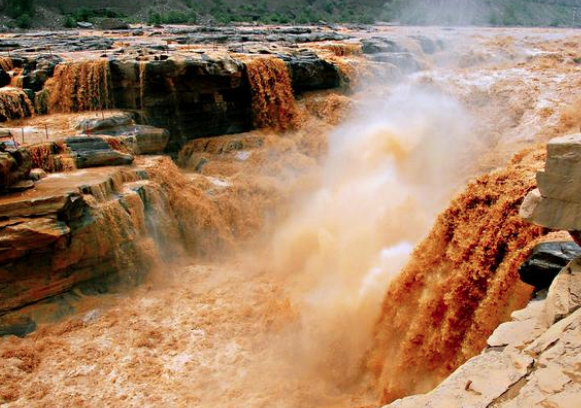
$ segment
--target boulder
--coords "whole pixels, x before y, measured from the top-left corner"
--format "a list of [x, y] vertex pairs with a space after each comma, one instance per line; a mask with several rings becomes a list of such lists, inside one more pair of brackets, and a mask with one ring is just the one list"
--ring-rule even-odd
[[534, 287], [538, 291], [549, 288], [555, 278], [564, 267], [575, 258], [581, 255], [581, 247], [573, 242], [550, 242], [537, 245], [534, 249], [531, 255], [522, 265], [519, 269], [520, 278], [524, 282]]
[[546, 306], [540, 317], [541, 322], [548, 327], [569, 316], [581, 308], [581, 258], [576, 258], [563, 268], [554, 281], [550, 288], [547, 298]]
[[92, 23], [88, 22], [77, 22], [77, 27], [83, 29], [93, 29], [94, 27], [94, 25]]
[[399, 45], [394, 41], [383, 37], [373, 37], [371, 38], [362, 40], [362, 50], [364, 54], [391, 53], [399, 53], [407, 50]]
[[376, 53], [370, 56], [371, 60], [376, 62], [387, 63], [395, 66], [400, 69], [401, 73], [411, 73], [419, 71], [422, 68], [412, 53], [402, 52], [392, 52], [390, 53]]
[[133, 115], [127, 111], [122, 113], [117, 113], [113, 115], [110, 115], [104, 118], [98, 118], [82, 119], [75, 125], [75, 129], [83, 131], [83, 133], [94, 133], [97, 131], [99, 131], [120, 126], [124, 126], [133, 124]]
[[52, 54], [44, 55], [46, 54], [40, 54], [42, 55], [26, 58], [24, 65], [26, 65], [22, 75], [23, 87], [29, 89], [31, 89], [35, 92], [40, 92], [47, 80], [53, 76], [56, 66], [64, 60], [60, 57]]
[[294, 91], [297, 93], [308, 91], [337, 88], [341, 85], [341, 76], [339, 71], [335, 65], [327, 61], [320, 58], [312, 52], [304, 50], [292, 55], [277, 55], [287, 64], [291, 78]]

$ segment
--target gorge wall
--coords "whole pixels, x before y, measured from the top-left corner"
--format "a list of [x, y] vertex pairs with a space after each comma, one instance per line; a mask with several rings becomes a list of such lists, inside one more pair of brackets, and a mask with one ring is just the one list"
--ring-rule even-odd
[[[280, 100], [270, 100], [271, 110], [267, 115], [274, 115], [274, 107], [298, 93], [310, 90], [336, 88], [345, 82], [341, 72], [336, 66], [319, 58], [311, 52], [300, 52], [284, 56], [284, 64], [277, 54], [267, 57], [280, 63], [277, 71], [270, 73], [249, 60], [248, 64], [236, 59], [225, 53], [217, 53], [209, 57], [189, 56], [180, 57], [159, 52], [139, 60], [128, 58], [105, 58], [63, 62], [40, 68], [42, 60], [34, 57], [22, 59], [11, 58], [22, 67], [21, 80], [24, 87], [31, 87], [28, 93], [18, 89], [0, 89], [0, 119], [15, 119], [30, 116], [35, 112], [44, 113], [99, 111], [115, 108], [135, 112], [140, 123], [168, 129], [171, 135], [168, 149], [175, 152], [189, 140], [194, 138], [244, 132], [255, 128], [269, 125], [264, 118], [253, 118], [253, 112], [258, 112], [257, 97], [266, 100], [274, 95], [254, 95], [249, 80], [279, 81], [283, 73], [291, 81], [285, 95]], [[290, 106], [285, 108], [286, 115], [292, 114]], [[258, 75], [251, 72], [259, 68]]]

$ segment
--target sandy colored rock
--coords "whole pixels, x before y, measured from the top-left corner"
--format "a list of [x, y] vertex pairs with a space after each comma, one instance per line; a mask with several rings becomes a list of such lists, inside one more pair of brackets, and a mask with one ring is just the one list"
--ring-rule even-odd
[[577, 258], [567, 265], [555, 279], [550, 289], [547, 297], [546, 306], [541, 316], [542, 323], [549, 326], [570, 315], [581, 307], [581, 259]]

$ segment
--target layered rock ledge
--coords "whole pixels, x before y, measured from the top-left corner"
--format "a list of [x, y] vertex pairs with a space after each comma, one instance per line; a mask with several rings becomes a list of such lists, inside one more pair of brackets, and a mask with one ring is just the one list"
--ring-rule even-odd
[[[284, 61], [290, 80], [294, 99], [306, 92], [338, 88], [348, 89], [352, 80], [353, 58], [358, 58], [375, 71], [382, 72], [382, 79], [395, 81], [404, 74], [422, 69], [421, 55], [442, 50], [442, 44], [424, 37], [412, 36], [392, 40], [379, 37], [366, 38], [369, 33], [344, 29], [340, 32], [327, 27], [241, 27], [235, 28], [189, 27], [148, 30], [131, 36], [115, 31], [103, 32], [103, 38], [74, 33], [31, 33], [13, 37], [14, 44], [5, 43], [12, 52], [0, 55], [0, 121], [13, 120], [37, 114], [107, 110], [112, 108], [133, 112], [139, 124], [168, 129], [171, 135], [166, 151], [175, 153], [189, 141], [196, 138], [246, 132], [258, 126], [252, 106], [259, 85], [250, 83], [249, 62], [260, 57]], [[269, 72], [260, 72], [266, 84], [274, 89], [281, 82], [276, 78], [268, 78]]]
[[581, 180], [579, 176], [581, 169], [581, 134], [575, 134], [553, 139], [547, 144], [547, 158], [545, 170], [537, 173], [538, 189], [531, 192], [526, 198], [521, 209], [520, 216], [536, 224], [552, 229], [569, 231], [577, 243], [581, 243]]
[[180, 251], [182, 241], [179, 224], [174, 212], [165, 186], [151, 179], [147, 169], [174, 166], [166, 157], [140, 158], [134, 165], [85, 169], [67, 173], [52, 174], [37, 182], [33, 189], [0, 197], [0, 332], [10, 333], [9, 312], [68, 291], [77, 286], [97, 280], [112, 282], [139, 282], [155, 262], [157, 256], [170, 256]]

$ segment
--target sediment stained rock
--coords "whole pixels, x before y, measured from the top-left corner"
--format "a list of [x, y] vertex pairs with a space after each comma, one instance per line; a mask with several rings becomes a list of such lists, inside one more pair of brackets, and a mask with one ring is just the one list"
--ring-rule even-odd
[[8, 120], [17, 119], [32, 116], [35, 111], [34, 106], [31, 101], [29, 95], [24, 90], [17, 88], [0, 88], [0, 122], [4, 122]]
[[207, 256], [220, 253], [234, 244], [231, 229], [224, 218], [219, 205], [198, 188], [187, 180], [169, 158], [153, 157], [140, 160], [137, 166], [108, 167], [51, 175], [37, 182], [36, 189], [22, 193], [3, 196], [0, 202], [0, 315], [71, 290], [75, 286], [98, 280], [109, 282], [138, 282], [158, 260], [182, 254], [185, 248], [192, 255]]
[[110, 65], [111, 69], [113, 93], [116, 107], [131, 110], [141, 117], [140, 122], [170, 130], [171, 137], [169, 149], [176, 150], [188, 140], [196, 137], [243, 132], [251, 129], [250, 94], [243, 64], [225, 55], [212, 58], [181, 58], [175, 57], [162, 61], [152, 61], [146, 62], [113, 60]]
[[26, 180], [32, 168], [32, 161], [30, 153], [24, 149], [5, 149], [0, 146], [0, 192], [7, 189], [16, 183], [23, 180]]

